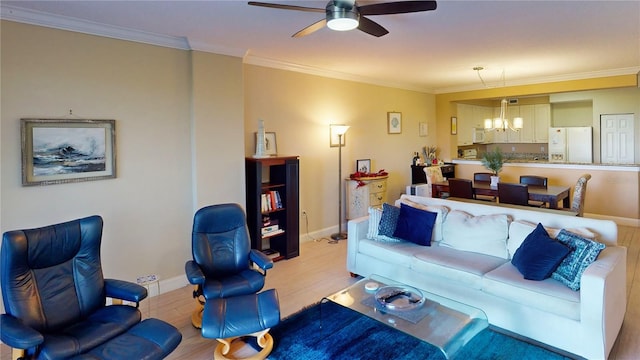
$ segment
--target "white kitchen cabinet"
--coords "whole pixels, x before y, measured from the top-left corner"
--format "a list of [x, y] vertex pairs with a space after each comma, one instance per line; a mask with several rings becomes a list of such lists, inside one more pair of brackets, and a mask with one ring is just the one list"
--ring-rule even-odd
[[474, 129], [473, 108], [474, 106], [466, 104], [457, 104], [457, 146], [473, 145], [473, 129]]
[[523, 127], [520, 131], [520, 143], [533, 143], [535, 138], [535, 116], [534, 105], [521, 105], [519, 108], [519, 115], [523, 120]]
[[550, 104], [535, 104], [534, 107], [534, 143], [548, 143], [549, 138], [548, 137], [549, 134], [550, 120], [551, 115], [550, 110]]
[[[507, 118], [510, 124], [513, 128], [514, 122], [514, 117], [521, 117], [520, 112], [520, 106], [514, 105], [516, 106], [507, 106]], [[507, 127], [506, 131], [507, 135], [507, 142], [512, 143], [521, 143], [521, 131], [516, 131], [512, 130]]]

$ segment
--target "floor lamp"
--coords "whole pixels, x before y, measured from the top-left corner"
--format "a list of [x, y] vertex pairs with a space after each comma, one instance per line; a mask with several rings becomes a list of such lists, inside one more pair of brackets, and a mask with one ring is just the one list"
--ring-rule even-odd
[[341, 156], [342, 140], [344, 135], [349, 128], [348, 126], [341, 125], [337, 126], [333, 125], [332, 128], [335, 134], [338, 136], [339, 160], [338, 177], [339, 193], [338, 232], [331, 235], [331, 239], [335, 241], [347, 239], [347, 233], [342, 233], [342, 185], [343, 181], [342, 179]]

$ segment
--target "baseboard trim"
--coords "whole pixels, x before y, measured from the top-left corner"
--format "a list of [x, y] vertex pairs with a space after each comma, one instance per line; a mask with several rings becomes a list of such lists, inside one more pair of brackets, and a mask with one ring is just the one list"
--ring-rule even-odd
[[181, 276], [177, 276], [159, 281], [159, 286], [155, 286], [154, 284], [147, 285], [148, 293], [148, 297], [154, 297], [183, 287], [189, 285], [189, 283], [186, 279], [184, 275], [179, 275]]

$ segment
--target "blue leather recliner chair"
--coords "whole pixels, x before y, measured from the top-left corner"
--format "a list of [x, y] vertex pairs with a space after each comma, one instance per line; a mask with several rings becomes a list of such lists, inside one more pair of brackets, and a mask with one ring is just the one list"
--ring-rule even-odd
[[163, 359], [181, 343], [182, 335], [174, 326], [157, 319], [147, 319], [141, 322], [141, 313], [137, 307], [126, 305], [106, 305], [106, 298], [125, 300], [137, 304], [147, 296], [147, 289], [137, 284], [113, 279], [103, 279], [100, 252], [103, 223], [101, 216], [92, 216], [36, 229], [8, 231], [3, 234], [0, 263], [0, 276], [3, 300], [6, 314], [0, 315], [0, 339], [14, 349], [14, 359]]
[[[200, 329], [203, 337], [217, 339], [218, 343], [214, 353], [214, 359], [227, 359], [232, 358], [231, 343], [240, 338], [252, 335], [261, 349], [259, 353], [252, 355], [250, 359], [266, 359], [273, 347], [273, 339], [268, 333], [270, 328], [278, 324], [280, 320], [279, 300], [275, 288], [258, 293], [264, 286], [266, 271], [274, 266], [272, 261], [261, 252], [251, 248], [244, 210], [237, 204], [219, 204], [205, 207], [197, 211], [194, 217], [192, 236], [192, 246], [193, 260], [186, 262], [185, 269], [189, 282], [195, 286], [194, 296], [198, 302], [196, 311], [192, 314], [192, 324]], [[253, 268], [254, 263], [258, 269]]]
[[[251, 248], [244, 210], [237, 204], [218, 204], [201, 208], [195, 213], [192, 232], [192, 252], [193, 260], [187, 261], [185, 267], [187, 279], [195, 288], [193, 295], [197, 302], [196, 309], [192, 316], [192, 323], [194, 327], [201, 328], [203, 306], [207, 299], [226, 298], [240, 295], [255, 294], [263, 288], [267, 269], [273, 268], [273, 261], [261, 252]], [[256, 265], [259, 270], [253, 268], [252, 264]]]

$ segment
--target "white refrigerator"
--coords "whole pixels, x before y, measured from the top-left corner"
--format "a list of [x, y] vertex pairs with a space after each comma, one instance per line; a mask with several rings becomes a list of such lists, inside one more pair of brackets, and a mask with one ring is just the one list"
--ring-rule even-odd
[[593, 152], [592, 127], [570, 127], [560, 128], [554, 127], [549, 129], [549, 162], [593, 163]]

